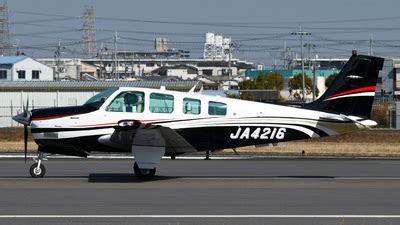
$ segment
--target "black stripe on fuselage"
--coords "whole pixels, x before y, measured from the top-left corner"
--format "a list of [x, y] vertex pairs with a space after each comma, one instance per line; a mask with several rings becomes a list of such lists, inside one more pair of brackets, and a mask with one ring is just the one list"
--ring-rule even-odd
[[58, 107], [39, 109], [35, 109], [31, 111], [32, 115], [32, 118], [48, 118], [66, 115], [77, 115], [89, 113], [97, 110], [99, 109], [88, 105], [81, 105], [83, 106], [78, 106]]

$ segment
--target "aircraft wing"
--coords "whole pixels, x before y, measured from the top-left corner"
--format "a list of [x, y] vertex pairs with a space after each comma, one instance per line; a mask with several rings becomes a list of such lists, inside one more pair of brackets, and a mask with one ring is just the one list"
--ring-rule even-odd
[[99, 142], [106, 145], [116, 148], [127, 150], [131, 150], [133, 145], [138, 146], [158, 146], [162, 145], [165, 146], [167, 155], [170, 154], [192, 152], [196, 151], [185, 139], [174, 130], [168, 127], [165, 127], [161, 125], [154, 125], [150, 123], [144, 123], [139, 121], [133, 120], [123, 120], [118, 122], [118, 126], [115, 130], [112, 135], [106, 135], [99, 138]]

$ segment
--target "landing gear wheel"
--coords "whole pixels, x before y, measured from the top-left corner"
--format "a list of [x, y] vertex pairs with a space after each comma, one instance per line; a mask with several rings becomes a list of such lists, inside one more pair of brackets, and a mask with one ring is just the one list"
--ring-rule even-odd
[[38, 167], [38, 163], [34, 163], [30, 168], [30, 175], [34, 178], [40, 178], [44, 177], [44, 176], [46, 172], [46, 170], [43, 164], [40, 164], [40, 167]]
[[149, 179], [153, 178], [156, 172], [156, 168], [152, 169], [140, 169], [137, 163], [135, 161], [134, 168], [133, 166], [135, 176], [139, 179]]

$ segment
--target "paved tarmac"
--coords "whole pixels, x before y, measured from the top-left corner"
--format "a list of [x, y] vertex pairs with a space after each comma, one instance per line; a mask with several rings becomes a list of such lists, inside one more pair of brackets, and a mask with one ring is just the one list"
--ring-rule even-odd
[[201, 160], [162, 160], [155, 179], [151, 181], [140, 181], [135, 178], [132, 171], [132, 161], [121, 159], [108, 160], [54, 159], [45, 162], [47, 173], [44, 179], [33, 179], [29, 177], [28, 169], [31, 163], [26, 164], [20, 159], [2, 159], [0, 163], [0, 224], [174, 224], [320, 224], [328, 225], [353, 224], [375, 225], [386, 224], [400, 224], [400, 160], [357, 160], [289, 159]]

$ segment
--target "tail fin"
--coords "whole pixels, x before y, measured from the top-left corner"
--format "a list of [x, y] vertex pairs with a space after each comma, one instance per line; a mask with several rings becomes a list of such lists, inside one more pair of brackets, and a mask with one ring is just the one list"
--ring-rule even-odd
[[309, 109], [328, 112], [332, 113], [356, 116], [369, 119], [374, 98], [379, 71], [382, 70], [384, 60], [383, 58], [360, 55], [352, 56], [340, 72], [332, 84], [320, 98], [313, 102], [304, 105], [304, 108]]

